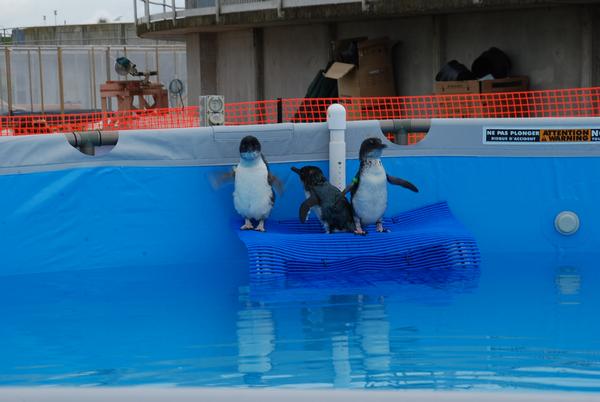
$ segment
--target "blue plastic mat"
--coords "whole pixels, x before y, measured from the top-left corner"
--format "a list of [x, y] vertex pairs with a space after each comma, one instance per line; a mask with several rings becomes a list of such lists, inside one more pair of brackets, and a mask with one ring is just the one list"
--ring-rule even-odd
[[480, 254], [475, 239], [457, 219], [450, 212], [448, 205], [444, 202], [409, 211], [385, 220], [384, 226], [392, 231], [387, 233], [377, 233], [374, 227], [368, 227], [369, 235], [361, 236], [348, 233], [325, 234], [320, 223], [315, 219], [303, 224], [297, 220], [275, 221], [267, 221], [267, 233], [249, 231], [239, 231], [239, 237], [245, 244], [248, 250], [250, 274], [258, 276], [299, 274], [317, 272], [340, 273], [365, 272], [418, 267], [427, 268], [450, 267], [477, 267], [480, 262]]

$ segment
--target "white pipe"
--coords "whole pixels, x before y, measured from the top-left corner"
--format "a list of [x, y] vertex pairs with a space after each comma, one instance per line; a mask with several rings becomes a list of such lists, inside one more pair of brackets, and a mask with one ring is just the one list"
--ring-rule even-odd
[[329, 155], [329, 180], [331, 184], [343, 191], [346, 185], [346, 146], [345, 141], [346, 119], [346, 110], [341, 104], [333, 104], [328, 108], [327, 117], [327, 121], [330, 132]]

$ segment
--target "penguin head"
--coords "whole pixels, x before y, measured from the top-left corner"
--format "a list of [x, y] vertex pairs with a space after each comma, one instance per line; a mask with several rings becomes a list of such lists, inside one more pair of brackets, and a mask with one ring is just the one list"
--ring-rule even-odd
[[241, 140], [239, 148], [240, 156], [243, 160], [251, 161], [259, 157], [261, 153], [261, 145], [257, 138], [253, 136], [246, 136]]
[[306, 189], [307, 188], [323, 184], [327, 181], [321, 169], [315, 166], [305, 166], [300, 169], [292, 166], [291, 170], [298, 174]]
[[360, 160], [373, 159], [380, 158], [382, 153], [383, 149], [387, 147], [387, 145], [383, 144], [380, 138], [371, 137], [373, 138], [368, 138], [363, 141], [360, 148], [359, 156]]

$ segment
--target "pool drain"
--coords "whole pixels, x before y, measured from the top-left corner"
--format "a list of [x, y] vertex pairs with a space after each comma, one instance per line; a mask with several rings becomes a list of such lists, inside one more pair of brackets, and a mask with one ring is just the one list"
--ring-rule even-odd
[[579, 228], [580, 224], [579, 218], [577, 214], [571, 211], [561, 211], [556, 217], [554, 222], [556, 230], [560, 233], [564, 235], [571, 235], [577, 232]]

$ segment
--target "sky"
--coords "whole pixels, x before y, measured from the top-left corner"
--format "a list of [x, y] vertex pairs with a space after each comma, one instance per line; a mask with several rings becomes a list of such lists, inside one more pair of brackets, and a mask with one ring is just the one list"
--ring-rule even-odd
[[64, 24], [65, 19], [68, 24], [95, 23], [100, 18], [106, 18], [111, 22], [121, 16], [121, 21], [133, 21], [133, 0], [0, 0], [0, 28], [7, 28], [33, 26], [44, 26], [43, 15], [47, 17], [46, 25], [54, 25], [54, 10], [58, 10], [57, 24]]

